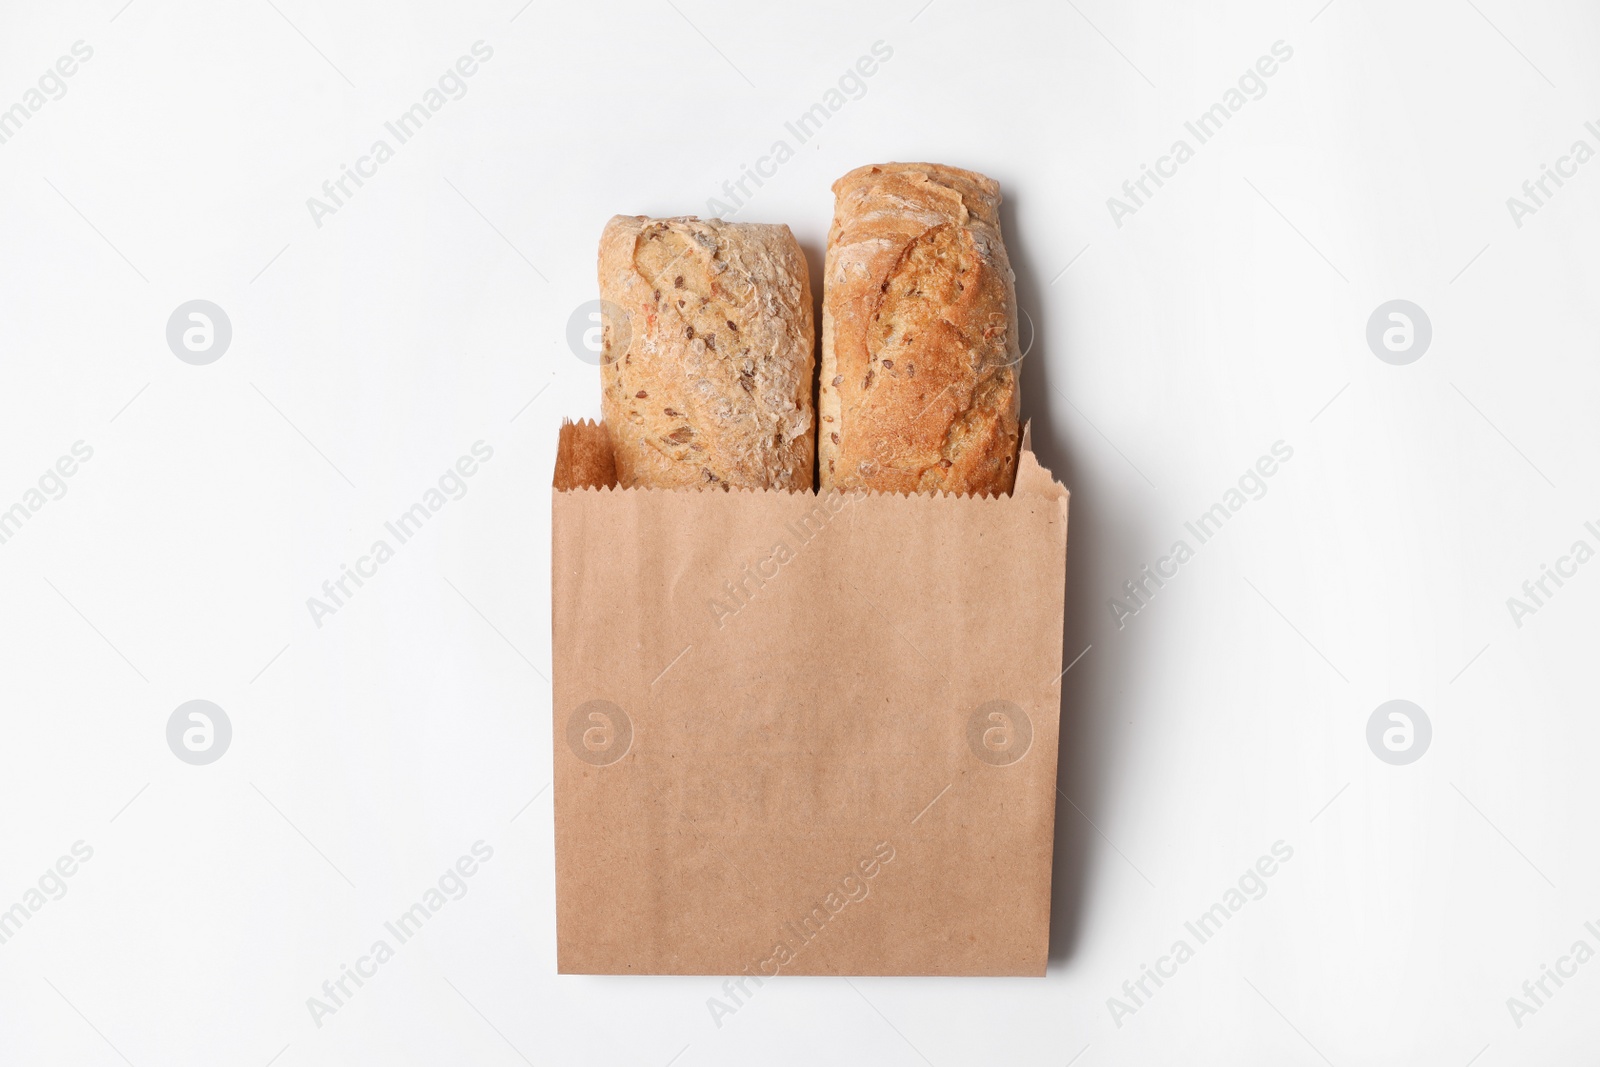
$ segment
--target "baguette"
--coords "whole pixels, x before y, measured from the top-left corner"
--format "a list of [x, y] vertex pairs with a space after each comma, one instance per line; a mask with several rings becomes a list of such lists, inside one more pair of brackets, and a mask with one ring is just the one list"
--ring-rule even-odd
[[617, 215], [605, 227], [599, 249], [599, 279], [603, 310], [602, 407], [612, 444], [620, 487], [810, 490], [814, 464], [814, 332], [811, 289], [805, 257], [787, 226]]
[[1000, 234], [998, 183], [978, 173], [935, 164], [894, 163], [858, 168], [835, 182], [836, 209], [828, 241], [824, 279], [822, 373], [819, 395], [819, 476], [822, 489], [862, 488], [887, 492], [1009, 493], [1013, 489], [1019, 445], [1018, 337], [1014, 278]]

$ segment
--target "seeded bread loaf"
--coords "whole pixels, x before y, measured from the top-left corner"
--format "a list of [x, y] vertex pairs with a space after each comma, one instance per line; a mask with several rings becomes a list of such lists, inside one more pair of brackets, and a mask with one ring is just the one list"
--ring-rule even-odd
[[1014, 483], [1019, 445], [1018, 339], [1014, 279], [999, 231], [999, 184], [978, 173], [935, 164], [894, 163], [858, 168], [835, 182], [836, 208], [826, 253], [818, 440], [820, 486], [825, 489], [858, 487], [889, 492], [1010, 493]]
[[602, 302], [602, 405], [614, 452], [618, 482], [622, 487], [811, 489], [814, 460], [813, 378], [815, 365], [812, 299], [806, 260], [788, 227], [684, 218], [613, 217], [599, 241], [599, 283]]

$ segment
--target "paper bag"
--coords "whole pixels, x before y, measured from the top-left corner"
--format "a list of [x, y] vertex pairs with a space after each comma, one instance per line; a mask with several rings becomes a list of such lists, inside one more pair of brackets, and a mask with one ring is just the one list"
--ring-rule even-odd
[[604, 427], [582, 422], [562, 427], [552, 512], [554, 763], [558, 968], [561, 973], [751, 975], [1043, 975], [1047, 959], [1059, 709], [1068, 492], [1037, 464], [1025, 437], [1014, 495], [998, 499], [839, 493], [617, 489]]

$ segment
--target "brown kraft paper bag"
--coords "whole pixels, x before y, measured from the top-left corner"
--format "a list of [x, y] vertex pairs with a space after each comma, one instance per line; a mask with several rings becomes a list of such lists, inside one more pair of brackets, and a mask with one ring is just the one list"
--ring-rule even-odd
[[1047, 961], [1060, 690], [1068, 492], [1037, 463], [1025, 433], [1014, 495], [996, 498], [838, 493], [617, 489], [604, 427], [586, 422], [562, 426], [552, 506], [553, 716], [558, 968], [561, 973], [752, 975], [1043, 975]]

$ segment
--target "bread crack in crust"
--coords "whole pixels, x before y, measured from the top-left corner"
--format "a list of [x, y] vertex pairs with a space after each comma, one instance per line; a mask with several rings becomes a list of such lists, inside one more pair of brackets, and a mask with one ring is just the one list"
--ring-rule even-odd
[[[812, 392], [814, 333], [809, 277], [804, 255], [786, 226], [675, 218], [616, 216], [607, 225], [600, 241], [599, 278], [603, 306], [602, 403], [615, 454], [619, 483], [622, 487], [811, 489], [814, 452]], [[626, 322], [609, 321], [620, 313]]]
[[825, 274], [819, 452], [821, 488], [861, 488], [889, 492], [1009, 493], [1013, 487], [1019, 444], [1018, 340], [1014, 279], [999, 232], [999, 185], [981, 174], [940, 165], [893, 163], [859, 168], [835, 182], [836, 210], [829, 238]]

